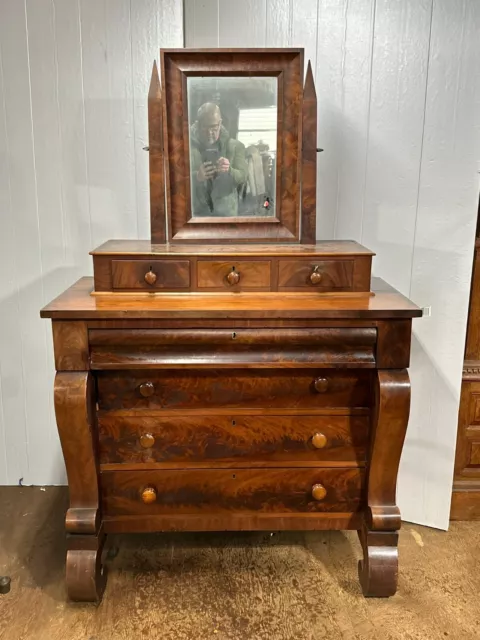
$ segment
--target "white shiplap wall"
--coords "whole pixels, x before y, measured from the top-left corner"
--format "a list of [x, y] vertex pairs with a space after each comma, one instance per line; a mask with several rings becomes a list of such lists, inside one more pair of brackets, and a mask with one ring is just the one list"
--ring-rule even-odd
[[448, 522], [457, 418], [477, 204], [479, 195], [480, 125], [480, 4], [476, 0], [213, 0], [185, 0], [185, 41], [191, 47], [242, 46], [303, 46], [314, 68], [318, 100], [318, 144], [326, 151], [319, 156], [318, 195], [318, 238], [354, 238], [377, 252], [373, 270], [422, 306], [432, 306], [432, 317], [415, 321], [412, 351], [412, 409], [408, 435], [400, 470], [398, 498], [405, 519], [446, 529]]
[[183, 46], [183, 3], [179, 0], [0, 0], [0, 484], [52, 484], [65, 482], [64, 468], [55, 425], [52, 400], [54, 370], [49, 322], [39, 319], [39, 309], [79, 277], [91, 273], [90, 249], [111, 237], [149, 238], [148, 156], [141, 148], [147, 144], [147, 96], [152, 64], [160, 46]]

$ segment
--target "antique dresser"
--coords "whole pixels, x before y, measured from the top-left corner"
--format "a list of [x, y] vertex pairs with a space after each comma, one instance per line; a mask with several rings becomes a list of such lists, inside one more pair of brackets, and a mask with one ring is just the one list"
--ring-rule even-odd
[[100, 600], [106, 577], [102, 556], [106, 533], [117, 532], [355, 529], [359, 532], [364, 558], [359, 565], [360, 584], [366, 596], [390, 596], [397, 590], [397, 542], [401, 519], [396, 503], [396, 478], [409, 416], [410, 388], [408, 373], [412, 320], [421, 310], [378, 278], [371, 280], [372, 252], [352, 241], [316, 242], [316, 97], [310, 65], [303, 83], [303, 50], [182, 50], [161, 50], [162, 83], [154, 64], [149, 99], [149, 143], [152, 241], [110, 241], [92, 252], [95, 278], [84, 277], [40, 312], [52, 320], [56, 370], [55, 395], [56, 417], [68, 475], [70, 504], [66, 517], [68, 544], [66, 567], [67, 590], [71, 600]]

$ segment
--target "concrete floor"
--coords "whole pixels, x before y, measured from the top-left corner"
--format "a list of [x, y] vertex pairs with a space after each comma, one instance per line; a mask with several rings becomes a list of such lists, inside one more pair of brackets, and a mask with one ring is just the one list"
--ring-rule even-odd
[[363, 599], [355, 572], [360, 549], [355, 532], [321, 532], [265, 534], [257, 533], [227, 534], [172, 534], [111, 536], [109, 546], [120, 548], [117, 556], [109, 560], [109, 581], [101, 606], [67, 603], [63, 579], [65, 550], [63, 520], [68, 500], [65, 488], [0, 488], [0, 574], [9, 574], [13, 580], [10, 594], [0, 596], [0, 639], [5, 640], [130, 640], [145, 639], [180, 640], [225, 639], [246, 640], [376, 640], [480, 639], [480, 523], [453, 523], [449, 534], [405, 523], [400, 536], [400, 574], [398, 595], [388, 600]]

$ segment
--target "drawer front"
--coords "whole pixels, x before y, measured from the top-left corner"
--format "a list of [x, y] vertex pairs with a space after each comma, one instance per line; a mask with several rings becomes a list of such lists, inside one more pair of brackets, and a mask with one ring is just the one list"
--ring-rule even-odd
[[352, 462], [363, 464], [365, 460], [368, 431], [368, 416], [350, 415], [326, 416], [322, 415], [266, 416], [225, 415], [164, 417], [160, 415], [139, 417], [119, 416], [109, 413], [100, 413], [98, 419], [100, 458], [101, 464], [114, 463], [181, 462], [192, 463], [215, 460], [225, 463], [261, 463], [289, 461], [298, 463], [307, 461]]
[[112, 284], [114, 290], [122, 289], [127, 290], [156, 290], [189, 288], [190, 284], [190, 262], [185, 260], [112, 260]]
[[308, 289], [324, 291], [328, 291], [353, 290], [353, 280], [354, 260], [337, 260], [317, 261], [311, 260], [279, 260], [278, 267], [278, 287], [280, 291]]
[[269, 368], [274, 367], [321, 367], [325, 368], [342, 367], [374, 367], [377, 332], [375, 327], [284, 329], [134, 329], [121, 330], [109, 329], [90, 330], [89, 335], [91, 369], [109, 369], [168, 368], [191, 366], [207, 368], [214, 367], [236, 368], [241, 367]]
[[216, 289], [239, 290], [270, 289], [270, 280], [271, 262], [266, 260], [262, 261], [221, 261], [199, 260], [197, 264], [197, 284], [199, 289]]
[[280, 369], [276, 370], [264, 369], [249, 370], [239, 369], [209, 370], [170, 369], [172, 370], [96, 372], [99, 410], [149, 410], [193, 408], [197, 409], [221, 407], [244, 408], [293, 408], [312, 409], [324, 407], [369, 407], [370, 375], [369, 370], [341, 371], [326, 369]]
[[320, 469], [215, 469], [203, 470], [107, 471], [101, 473], [102, 494], [104, 514], [108, 516], [183, 514], [201, 514], [245, 512], [258, 513], [307, 513], [324, 512], [337, 513], [358, 511], [362, 505], [363, 481], [363, 470], [354, 468]]

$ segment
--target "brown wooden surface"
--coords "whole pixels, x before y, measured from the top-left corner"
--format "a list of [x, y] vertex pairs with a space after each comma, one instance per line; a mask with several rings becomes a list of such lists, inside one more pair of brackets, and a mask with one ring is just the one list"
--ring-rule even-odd
[[[302, 260], [280, 260], [278, 264], [279, 274], [278, 286], [280, 291], [294, 291], [308, 289], [314, 289], [319, 291], [342, 290], [351, 290], [354, 262], [353, 260], [336, 260], [324, 261]], [[321, 277], [317, 284], [312, 283], [311, 279], [314, 269]], [[369, 291], [370, 278], [369, 277], [366, 291]]]
[[314, 256], [319, 258], [342, 255], [366, 257], [376, 255], [360, 244], [350, 240], [324, 240], [312, 245], [294, 244], [285, 245], [279, 244], [259, 244], [255, 243], [235, 244], [227, 243], [223, 246], [203, 243], [196, 246], [176, 244], [163, 244], [151, 242], [147, 240], [116, 240], [109, 240], [89, 253], [95, 257], [115, 256], [148, 257], [153, 255], [167, 257], [185, 254], [200, 256], [219, 256], [223, 259], [227, 256], [255, 256], [264, 257], [265, 255], [305, 257]]
[[[199, 289], [203, 289], [207, 288], [228, 290], [232, 291], [245, 290], [264, 288], [268, 290], [270, 286], [270, 275], [271, 265], [270, 261], [249, 261], [245, 260], [241, 261], [215, 261], [199, 260], [197, 264], [197, 285]], [[238, 272], [238, 283], [230, 284], [226, 277], [233, 271]]]
[[[301, 145], [300, 139], [303, 66], [303, 49], [261, 50], [254, 51], [237, 49], [226, 52], [219, 50], [203, 50], [201, 55], [192, 50], [167, 50], [161, 50], [162, 78], [164, 86], [164, 133], [166, 141], [167, 181], [167, 202], [169, 221], [169, 239], [174, 242], [192, 243], [236, 241], [299, 242], [300, 175]], [[186, 79], [187, 75], [226, 76], [279, 76], [277, 136], [278, 143], [277, 164], [277, 188], [275, 200], [275, 216], [268, 222], [249, 222], [235, 224], [234, 220], [189, 224], [191, 213], [189, 156], [188, 149], [188, 115], [186, 89]]]
[[[309, 469], [225, 469], [193, 470], [112, 471], [102, 472], [102, 502], [106, 516], [154, 515], [211, 514], [254, 512], [278, 514], [289, 513], [350, 512], [359, 510], [361, 505], [363, 470], [351, 468], [345, 469]], [[142, 501], [141, 494], [146, 486], [157, 489], [156, 501], [147, 505]], [[311, 489], [318, 482], [326, 487], [326, 497], [321, 501], [314, 500]]]
[[92, 296], [93, 278], [82, 278], [42, 310], [41, 317], [61, 319], [142, 318], [166, 318], [170, 319], [185, 318], [207, 320], [213, 318], [241, 318], [254, 319], [311, 318], [362, 319], [409, 318], [421, 316], [421, 309], [393, 289], [377, 292], [375, 286], [383, 287], [383, 282], [377, 278], [372, 280], [374, 296], [349, 294], [331, 296], [315, 293], [301, 295], [284, 293], [247, 293], [234, 296], [230, 294], [190, 294], [178, 295], [165, 293], [157, 296], [145, 294], [105, 294]]
[[369, 459], [368, 482], [368, 489], [369, 527], [374, 530], [397, 530], [401, 523], [399, 510], [396, 504], [396, 482], [401, 453], [408, 423], [410, 407], [410, 384], [407, 370], [378, 370], [374, 381], [375, 405], [372, 420], [371, 451]]
[[[187, 260], [125, 260], [112, 260], [112, 286], [114, 290], [119, 289], [130, 290], [141, 289], [149, 291], [161, 290], [165, 289], [170, 290], [189, 288], [190, 284], [190, 262]], [[151, 272], [155, 275], [154, 281], [150, 284], [146, 279], [146, 275]]]
[[151, 241], [161, 243], [167, 241], [166, 224], [165, 197], [165, 175], [164, 160], [163, 127], [162, 94], [156, 61], [154, 62], [152, 72], [148, 98], [149, 157], [150, 188]]
[[[271, 462], [294, 462], [314, 461], [328, 466], [329, 462], [347, 461], [364, 464], [368, 432], [368, 416], [314, 416], [310, 415], [290, 416], [207, 415], [193, 416], [178, 415], [164, 418], [161, 414], [133, 417], [101, 412], [98, 419], [100, 463], [138, 462], [142, 463], [173, 462], [193, 464], [199, 462], [250, 465], [254, 463], [267, 467]], [[313, 439], [317, 436], [315, 442], [320, 443], [320, 433], [323, 437], [321, 448], [316, 448]], [[144, 435], [150, 436], [142, 441]]]
[[371, 531], [364, 527], [358, 531], [364, 555], [363, 560], [359, 561], [358, 570], [363, 593], [367, 597], [389, 597], [396, 594], [398, 578], [398, 533], [391, 531]]
[[93, 370], [122, 369], [182, 368], [189, 365], [198, 368], [229, 368], [235, 367], [256, 368], [294, 368], [306, 366], [316, 368], [320, 367], [327, 368], [342, 366], [346, 368], [374, 368], [375, 362], [376, 332], [374, 328], [356, 328], [295, 330], [270, 330], [262, 329], [210, 330], [186, 329], [170, 330], [92, 330], [90, 334], [91, 346], [90, 365]]
[[314, 244], [316, 240], [316, 194], [317, 172], [317, 100], [311, 64], [309, 60], [303, 91], [302, 118], [302, 155], [301, 220], [301, 243], [306, 244]]
[[55, 407], [56, 419], [66, 467], [70, 492], [70, 506], [66, 518], [66, 530], [71, 533], [97, 533], [100, 519], [97, 459], [95, 450], [94, 429], [95, 414], [93, 405], [94, 401], [94, 389], [92, 376], [87, 372], [58, 372], [55, 379]]
[[[321, 369], [321, 375], [328, 378], [328, 390], [324, 393], [319, 393], [314, 390], [315, 371], [298, 369], [293, 372], [286, 370], [225, 370], [167, 369], [147, 371], [106, 372], [100, 371], [96, 373], [98, 401], [100, 410], [139, 409], [148, 410], [196, 408], [214, 409], [218, 407], [265, 408], [291, 408], [314, 409], [318, 407], [364, 407], [370, 404], [370, 371], [347, 372]], [[141, 384], [151, 380], [156, 391], [151, 397], [143, 398], [138, 389]]]
[[89, 365], [89, 348], [87, 323], [80, 321], [54, 321], [52, 325], [55, 360], [55, 367], [57, 371], [67, 370], [84, 371], [88, 369]]

